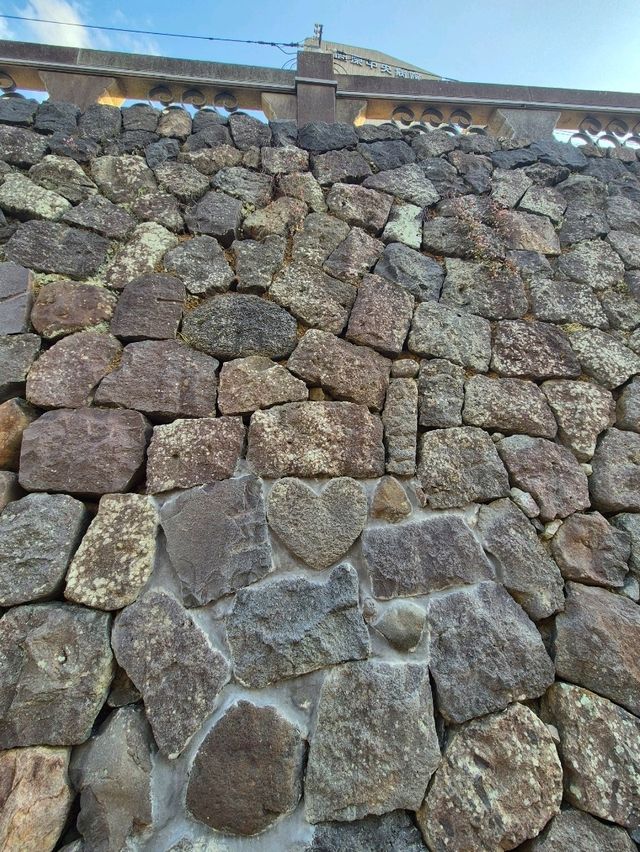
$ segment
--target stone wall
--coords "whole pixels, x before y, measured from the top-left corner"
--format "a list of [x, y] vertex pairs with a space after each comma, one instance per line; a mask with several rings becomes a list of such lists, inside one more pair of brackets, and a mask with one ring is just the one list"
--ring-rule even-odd
[[0, 845], [3, 850], [69, 850], [388, 852], [500, 850], [631, 852], [640, 840], [640, 253], [640, 164], [628, 150], [615, 157], [550, 141], [516, 147], [485, 136], [401, 131], [391, 126], [265, 125], [247, 116], [94, 106], [81, 115], [71, 105], [0, 99], [0, 240], [0, 608]]

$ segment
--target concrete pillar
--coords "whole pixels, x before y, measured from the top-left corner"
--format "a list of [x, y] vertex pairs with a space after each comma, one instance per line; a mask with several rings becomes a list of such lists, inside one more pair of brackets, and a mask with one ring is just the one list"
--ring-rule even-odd
[[489, 121], [487, 129], [490, 134], [497, 137], [517, 140], [524, 144], [538, 140], [551, 138], [556, 125], [561, 115], [560, 111], [533, 109], [513, 109], [499, 108], [494, 111]]
[[[65, 102], [72, 103], [84, 110], [84, 109], [109, 95], [109, 90], [116, 85], [116, 78], [108, 77], [61, 72], [45, 71], [38, 72], [51, 101]], [[114, 95], [119, 100], [123, 100]]]
[[337, 84], [333, 71], [333, 56], [328, 53], [305, 51], [299, 51], [297, 57], [296, 89], [297, 101], [297, 122], [299, 127], [313, 121], [321, 121], [331, 123], [336, 122], [336, 94]]

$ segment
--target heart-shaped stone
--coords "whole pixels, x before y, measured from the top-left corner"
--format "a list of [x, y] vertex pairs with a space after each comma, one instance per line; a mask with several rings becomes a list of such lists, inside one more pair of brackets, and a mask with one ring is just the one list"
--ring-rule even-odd
[[351, 546], [363, 530], [367, 519], [368, 506], [366, 493], [360, 484], [348, 477], [334, 479], [328, 483], [320, 494], [316, 494], [311, 488], [299, 479], [285, 478], [276, 482], [271, 491], [268, 504], [268, 523], [290, 550], [308, 565], [317, 569], [323, 569], [336, 562]]

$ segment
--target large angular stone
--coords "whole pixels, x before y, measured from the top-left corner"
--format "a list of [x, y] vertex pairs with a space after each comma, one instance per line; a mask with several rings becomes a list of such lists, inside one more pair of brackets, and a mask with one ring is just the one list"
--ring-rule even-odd
[[390, 361], [365, 346], [357, 346], [322, 330], [311, 329], [301, 339], [288, 361], [288, 369], [310, 385], [320, 386], [338, 400], [345, 400], [365, 405], [377, 411], [382, 410], [389, 381]]
[[266, 207], [256, 210], [247, 216], [243, 224], [243, 234], [254, 239], [261, 240], [270, 235], [287, 236], [299, 227], [300, 223], [304, 220], [308, 210], [306, 203], [298, 199], [283, 196], [270, 203]]
[[305, 218], [303, 229], [294, 235], [292, 257], [294, 263], [309, 266], [321, 267], [327, 259], [350, 234], [349, 225], [332, 216], [316, 213], [311, 213]]
[[347, 402], [302, 402], [288, 404], [266, 411], [257, 411], [252, 416], [249, 429], [247, 460], [259, 475], [269, 478], [288, 476], [314, 477], [321, 476], [351, 476], [357, 478], [369, 478], [383, 475], [385, 459], [382, 426], [380, 419], [368, 411], [366, 407]]
[[325, 186], [340, 182], [355, 183], [372, 174], [371, 168], [360, 152], [356, 151], [343, 150], [328, 151], [322, 154], [314, 155], [311, 160], [311, 169], [315, 178], [320, 184]]
[[392, 205], [392, 196], [356, 185], [339, 183], [333, 185], [327, 197], [327, 205], [330, 212], [352, 226], [360, 227], [376, 235], [380, 233], [386, 224]]
[[148, 493], [156, 493], [177, 488], [189, 488], [231, 477], [244, 448], [245, 438], [245, 429], [240, 418], [231, 417], [205, 418], [176, 420], [169, 424], [155, 427], [147, 454], [146, 485]]
[[11, 262], [0, 263], [0, 334], [14, 334], [29, 331], [29, 316], [31, 309], [33, 295], [31, 274], [29, 270]]
[[386, 472], [401, 475], [414, 475], [416, 467], [418, 409], [418, 395], [417, 384], [413, 378], [395, 378], [390, 381], [386, 396], [382, 417], [386, 455]]
[[72, 556], [79, 543], [87, 521], [84, 504], [66, 495], [31, 494], [9, 504], [0, 516], [0, 605], [7, 607], [18, 604], [50, 598], [59, 591]]
[[27, 168], [38, 162], [49, 151], [49, 140], [45, 137], [20, 127], [0, 126], [0, 160], [22, 168]]
[[210, 191], [194, 205], [186, 210], [185, 219], [187, 226], [192, 233], [209, 235], [218, 239], [223, 246], [229, 247], [238, 234], [242, 218], [242, 202], [220, 191]]
[[589, 814], [569, 807], [554, 817], [539, 836], [524, 847], [527, 852], [575, 852], [580, 848], [586, 852], [636, 852], [637, 848], [627, 833], [620, 827], [604, 824]]
[[522, 317], [528, 311], [528, 303], [523, 282], [519, 275], [501, 266], [495, 268], [479, 263], [451, 258], [446, 258], [446, 273], [440, 303], [491, 319], [509, 319]]
[[559, 812], [562, 795], [562, 769], [550, 731], [529, 708], [516, 703], [505, 710], [470, 722], [456, 732], [450, 740], [425, 800], [417, 815], [418, 822], [428, 847], [435, 852], [454, 850], [473, 852], [515, 848], [528, 838], [536, 836], [553, 816]]
[[311, 122], [300, 128], [298, 132], [298, 144], [303, 149], [315, 153], [322, 153], [328, 151], [351, 147], [355, 147], [359, 139], [352, 125], [343, 123]]
[[580, 365], [566, 335], [559, 329], [552, 325], [534, 321], [506, 321], [498, 322], [494, 345], [491, 366], [499, 375], [535, 379], [574, 378], [580, 375]]
[[162, 592], [148, 591], [116, 617], [112, 633], [112, 645], [117, 660], [142, 695], [147, 716], [160, 751], [170, 759], [177, 757], [216, 705], [218, 694], [229, 678], [229, 666], [222, 654], [213, 648], [200, 628], [196, 625], [187, 611], [171, 596]]
[[442, 428], [462, 425], [462, 411], [464, 400], [464, 369], [443, 359], [434, 358], [420, 362], [418, 385], [419, 424], [428, 428]]
[[273, 193], [273, 180], [271, 176], [253, 172], [245, 168], [231, 166], [218, 171], [211, 182], [212, 186], [238, 199], [255, 207], [263, 207], [271, 201]]
[[509, 210], [500, 210], [497, 217], [497, 227], [508, 247], [515, 250], [535, 251], [545, 255], [560, 255], [561, 251], [558, 235], [549, 219], [543, 216]]
[[14, 471], [18, 470], [20, 451], [23, 433], [27, 426], [37, 418], [38, 414], [32, 407], [23, 400], [18, 398], [14, 398], [0, 404], [0, 469]]
[[285, 478], [275, 483], [269, 495], [268, 516], [270, 526], [293, 553], [313, 568], [323, 569], [338, 561], [358, 538], [367, 521], [367, 497], [361, 486], [353, 480], [345, 477], [331, 480], [318, 495], [306, 484], [297, 479]]
[[330, 671], [326, 676], [319, 697], [317, 726], [311, 744], [305, 782], [305, 814], [307, 821], [314, 823], [328, 820], [351, 821], [370, 814], [381, 814], [398, 808], [417, 809], [422, 802], [429, 781], [441, 758], [433, 720], [433, 705], [427, 670], [424, 665], [393, 663], [376, 660], [346, 664]]
[[478, 533], [484, 549], [494, 558], [499, 580], [533, 620], [541, 620], [564, 608], [563, 579], [557, 565], [550, 557], [538, 539], [535, 529], [522, 511], [510, 499], [502, 499], [480, 507], [477, 525]]
[[375, 171], [388, 171], [415, 162], [416, 155], [413, 149], [402, 138], [393, 140], [377, 140], [369, 142], [359, 142], [357, 149], [371, 165]]
[[545, 521], [566, 517], [572, 513], [590, 507], [587, 477], [573, 455], [566, 449], [546, 439], [534, 438], [524, 435], [515, 435], [499, 441], [497, 445], [498, 451], [509, 473], [511, 482], [518, 487], [532, 494], [540, 509], [540, 518]]
[[120, 109], [114, 106], [103, 104], [91, 104], [79, 118], [79, 128], [81, 135], [101, 142], [105, 142], [118, 137], [121, 131], [122, 119]]
[[371, 852], [371, 850], [384, 850], [384, 852], [424, 852], [425, 848], [420, 832], [407, 812], [397, 810], [380, 816], [371, 816], [348, 823], [330, 822], [317, 824], [311, 845], [305, 848], [305, 852], [343, 852], [347, 849], [351, 852]]
[[618, 428], [623, 429], [640, 432], [640, 378], [635, 377], [628, 385], [624, 387], [618, 399], [616, 406], [616, 424]]
[[553, 538], [551, 543], [553, 555], [565, 578], [592, 585], [616, 587], [623, 587], [628, 568], [627, 562], [630, 556], [630, 536], [625, 532], [612, 527], [599, 512], [588, 514], [577, 513], [567, 518]]
[[257, 355], [224, 363], [220, 373], [218, 400], [219, 409], [224, 415], [253, 413], [253, 411], [288, 402], [302, 401], [308, 399], [308, 390], [304, 382], [296, 378], [283, 366], [265, 357]]
[[184, 222], [178, 202], [174, 196], [161, 192], [153, 192], [144, 195], [134, 201], [130, 207], [132, 213], [140, 220], [144, 222], [152, 222], [162, 226], [173, 232], [178, 233], [184, 231]]
[[302, 732], [270, 705], [260, 707], [242, 699], [229, 708], [207, 735], [197, 753], [190, 773], [186, 796], [187, 809], [196, 820], [227, 834], [247, 836], [264, 831], [281, 815], [293, 811], [302, 795], [302, 776], [306, 749]]
[[156, 181], [153, 174], [141, 157], [126, 155], [115, 156], [109, 155], [96, 158], [91, 165], [91, 175], [103, 195], [109, 200], [115, 203], [127, 203], [140, 194], [156, 188]]
[[40, 338], [34, 334], [11, 334], [0, 337], [0, 400], [8, 399], [24, 393], [26, 380], [29, 369], [39, 353], [41, 342]]
[[110, 287], [117, 289], [121, 289], [131, 280], [154, 272], [167, 251], [178, 245], [178, 238], [162, 226], [154, 222], [144, 222], [136, 227], [130, 239], [111, 262], [106, 272], [106, 279]]
[[176, 275], [181, 279], [189, 292], [197, 295], [224, 292], [228, 289], [234, 277], [233, 271], [226, 259], [219, 242], [211, 236], [201, 235], [181, 243], [166, 254], [164, 258], [163, 265], [167, 271]]
[[485, 261], [489, 261], [504, 257], [505, 245], [497, 231], [467, 216], [451, 215], [425, 219], [423, 226], [422, 248], [431, 254], [470, 259], [480, 258]]
[[260, 480], [253, 476], [245, 476], [238, 479], [229, 479], [189, 490], [164, 504], [161, 513], [162, 527], [165, 533], [168, 556], [180, 582], [183, 599], [187, 606], [201, 606], [230, 594], [262, 578], [272, 570], [270, 549]]
[[427, 301], [438, 301], [444, 277], [444, 270], [436, 261], [401, 243], [390, 243], [386, 247], [382, 256], [376, 265], [374, 270], [376, 274], [399, 284], [415, 297], [418, 302]]
[[62, 221], [71, 225], [75, 225], [111, 239], [124, 239], [132, 232], [136, 224], [136, 220], [126, 212], [123, 208], [116, 205], [101, 196], [92, 196], [92, 197], [72, 208], [62, 217]]
[[29, 402], [41, 408], [79, 408], [91, 404], [96, 389], [102, 379], [112, 371], [120, 358], [122, 348], [118, 340], [110, 334], [90, 331], [83, 331], [63, 338], [43, 353], [29, 371], [26, 386], [26, 397]]
[[78, 606], [56, 603], [15, 607], [6, 613], [0, 621], [0, 749], [36, 745], [74, 745], [84, 742], [90, 735], [94, 721], [106, 699], [113, 672], [113, 662], [109, 638], [110, 616]]
[[360, 279], [374, 264], [382, 252], [384, 245], [381, 241], [369, 235], [360, 228], [352, 228], [346, 238], [329, 256], [323, 265], [324, 271], [336, 278], [357, 285]]
[[27, 850], [37, 850], [41, 852], [52, 852], [64, 828], [73, 800], [73, 795], [68, 776], [69, 749], [37, 747], [12, 749], [0, 753], [0, 846], [6, 852], [23, 852]]
[[352, 309], [346, 334], [347, 338], [354, 343], [368, 346], [385, 353], [397, 354], [401, 352], [411, 323], [414, 305], [414, 300], [411, 294], [400, 285], [387, 280], [377, 275], [365, 275], [358, 288], [355, 302]]
[[444, 358], [462, 366], [482, 372], [488, 371], [491, 354], [491, 326], [487, 320], [447, 306], [433, 302], [422, 302], [416, 307], [408, 340], [408, 347], [410, 351], [422, 356]]
[[401, 596], [429, 594], [450, 587], [494, 578], [494, 571], [465, 521], [458, 515], [436, 514], [420, 520], [392, 527], [386, 526], [368, 527], [362, 537], [363, 556], [371, 578], [373, 594], [383, 600]]
[[617, 231], [613, 230], [608, 234], [607, 239], [611, 244], [621, 258], [624, 264], [626, 269], [636, 269], [640, 267], [640, 237], [623, 231]]
[[491, 582], [483, 582], [473, 587], [453, 591], [430, 601], [427, 617], [431, 636], [429, 667], [435, 683], [438, 709], [448, 722], [458, 723], [502, 709], [514, 701], [539, 697], [554, 680], [554, 666], [545, 649], [540, 634], [522, 609], [501, 586]]
[[35, 330], [44, 337], [51, 340], [108, 322], [111, 318], [116, 302], [115, 297], [104, 287], [68, 281], [54, 281], [43, 286], [38, 292], [31, 314], [31, 322]]
[[23, 175], [19, 173], [10, 173], [5, 176], [0, 188], [0, 207], [3, 212], [22, 220], [31, 219], [57, 220], [72, 205], [60, 194], [44, 188]]
[[508, 495], [509, 481], [503, 464], [489, 435], [481, 429], [467, 426], [436, 430], [422, 435], [419, 450], [418, 476], [422, 487], [422, 500], [432, 508], [439, 509], [461, 507], [473, 502], [485, 502]]
[[624, 266], [617, 253], [607, 243], [600, 240], [586, 240], [575, 245], [558, 259], [558, 270], [573, 280], [586, 285], [597, 291], [603, 290], [624, 279]]
[[599, 443], [592, 460], [593, 472], [589, 480], [589, 486], [594, 506], [604, 512], [640, 512], [640, 435], [615, 429], [608, 429]]
[[498, 431], [504, 433], [521, 433], [540, 437], [553, 438], [557, 430], [557, 424], [544, 395], [540, 389], [534, 382], [511, 378], [493, 379], [479, 375], [467, 380], [465, 387], [465, 399], [462, 417], [464, 423], [491, 431]]
[[96, 185], [86, 174], [80, 165], [70, 158], [53, 155], [47, 155], [29, 170], [29, 177], [39, 185], [48, 191], [55, 193], [74, 204], [84, 201], [98, 192]]
[[269, 294], [274, 301], [285, 308], [308, 325], [338, 334], [343, 330], [356, 296], [356, 288], [350, 284], [333, 278], [321, 270], [304, 262], [295, 260], [292, 264], [284, 269], [274, 280], [270, 287]]
[[533, 314], [538, 320], [560, 324], [579, 323], [585, 326], [601, 328], [606, 328], [610, 325], [607, 314], [593, 291], [583, 285], [577, 284], [564, 279], [559, 281], [543, 278], [538, 278], [530, 282], [530, 295]]
[[323, 192], [321, 187], [312, 174], [308, 172], [300, 173], [286, 174], [280, 175], [277, 182], [278, 194], [287, 196], [301, 200], [315, 213], [325, 213], [327, 208]]
[[23, 436], [20, 464], [19, 481], [25, 489], [35, 491], [62, 491], [84, 495], [91, 495], [127, 491], [143, 464], [147, 440], [150, 430], [148, 422], [138, 411], [114, 411], [101, 409], [85, 408], [47, 412], [28, 427]]
[[73, 278], [83, 279], [92, 276], [105, 261], [109, 245], [108, 240], [91, 232], [83, 231], [58, 223], [33, 220], [21, 224], [6, 245], [6, 255], [9, 260], [35, 270], [69, 276]]
[[[258, 587], [243, 589], [237, 593], [233, 608], [226, 620], [227, 639], [233, 656], [235, 678], [250, 688], [262, 688], [275, 681], [301, 675], [329, 665], [367, 658], [370, 652], [369, 634], [358, 603], [358, 575], [351, 566], [344, 564], [334, 568], [326, 582], [314, 582], [301, 577], [290, 577], [274, 580]], [[272, 612], [288, 612], [286, 620], [270, 619]]]
[[270, 146], [272, 138], [272, 131], [268, 124], [252, 116], [242, 113], [238, 113], [229, 115], [229, 127], [234, 144], [242, 151], [246, 151], [253, 147]]
[[279, 175], [284, 174], [306, 172], [309, 167], [309, 152], [298, 149], [290, 145], [286, 145], [282, 147], [261, 147], [261, 163], [263, 171], [271, 175]]
[[277, 235], [270, 235], [262, 242], [250, 240], [235, 241], [232, 246], [235, 257], [235, 270], [238, 281], [238, 291], [243, 292], [260, 294], [269, 289], [274, 276], [282, 266], [286, 247], [286, 239]]
[[420, 249], [422, 240], [423, 209], [415, 205], [396, 202], [394, 203], [382, 235], [383, 241], [391, 243], [402, 243], [416, 250]]
[[135, 494], [114, 494], [101, 497], [98, 511], [73, 558], [66, 577], [65, 599], [97, 609], [108, 610], [121, 609], [134, 601], [151, 575], [156, 549], [156, 532], [158, 520], [156, 509], [148, 498]]
[[545, 381], [541, 387], [557, 420], [559, 440], [573, 452], [580, 461], [589, 461], [595, 452], [597, 436], [613, 422], [614, 401], [610, 392], [592, 383], [580, 381], [560, 381]]
[[126, 340], [160, 339], [175, 338], [182, 315], [185, 293], [184, 285], [176, 278], [168, 275], [150, 274], [131, 280], [124, 288], [118, 299], [111, 324], [111, 330], [113, 334]]
[[276, 358], [285, 358], [294, 350], [297, 340], [295, 319], [278, 305], [254, 295], [231, 293], [210, 298], [183, 317], [182, 336], [191, 345], [222, 360], [228, 360], [255, 355]]
[[182, 203], [188, 203], [198, 199], [206, 193], [210, 185], [207, 177], [190, 164], [165, 161], [157, 166], [154, 171], [159, 187], [165, 191], [173, 195]]
[[555, 646], [558, 677], [578, 684], [618, 703], [636, 715], [640, 715], [640, 663], [634, 650], [640, 640], [640, 609], [637, 604], [627, 598], [596, 587], [569, 582], [567, 586], [567, 598], [565, 611], [557, 616]]
[[408, 163], [395, 168], [379, 172], [378, 174], [366, 178], [363, 185], [368, 188], [379, 190], [407, 202], [423, 208], [435, 204], [440, 197], [433, 183], [427, 179], [423, 170], [418, 164]]
[[567, 801], [581, 810], [631, 829], [636, 829], [640, 821], [640, 805], [637, 794], [640, 784], [640, 720], [613, 703], [591, 692], [569, 684], [557, 682], [547, 693], [542, 704], [542, 717], [558, 729], [560, 737], [559, 751], [564, 771], [564, 790]]
[[632, 376], [640, 371], [640, 357], [612, 336], [597, 329], [591, 329], [574, 334], [569, 338], [571, 346], [584, 372], [593, 377], [597, 382], [605, 387], [612, 389], [617, 387], [625, 382]]
[[617, 528], [628, 533], [630, 540], [630, 547], [631, 549], [628, 564], [631, 574], [640, 580], [640, 514], [626, 513], [621, 513], [610, 519], [612, 524]]
[[75, 751], [69, 772], [75, 788], [80, 794], [80, 811], [77, 824], [86, 846], [102, 852], [117, 852], [126, 847], [127, 840], [144, 831], [152, 822], [152, 804], [151, 799], [152, 741], [150, 729], [141, 708], [132, 707], [119, 709], [109, 717], [96, 736]]
[[102, 381], [95, 395], [96, 404], [124, 408], [134, 408], [157, 418], [170, 418], [178, 416], [189, 416], [200, 417], [215, 416], [215, 407], [218, 361], [175, 340], [145, 341], [130, 344], [123, 349], [121, 365]]

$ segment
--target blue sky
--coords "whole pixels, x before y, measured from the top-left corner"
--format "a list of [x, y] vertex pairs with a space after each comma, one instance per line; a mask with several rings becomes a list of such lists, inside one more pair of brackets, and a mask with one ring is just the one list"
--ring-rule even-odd
[[[109, 5], [92, 0], [26, 0], [2, 5], [2, 12], [58, 20], [241, 38], [295, 41], [311, 35], [315, 21], [324, 23], [324, 36], [328, 40], [377, 49], [450, 78], [469, 81], [538, 85], [640, 92], [640, 2], [636, 0], [535, 0], [485, 0], [476, 3], [457, 0], [331, 0], [316, 4], [305, 1], [251, 0], [176, 4], [174, 0], [137, 0], [129, 5], [117, 0]], [[0, 20], [0, 35], [5, 38], [279, 67], [289, 58], [275, 49], [243, 45], [224, 45], [180, 39], [127, 35]]]

